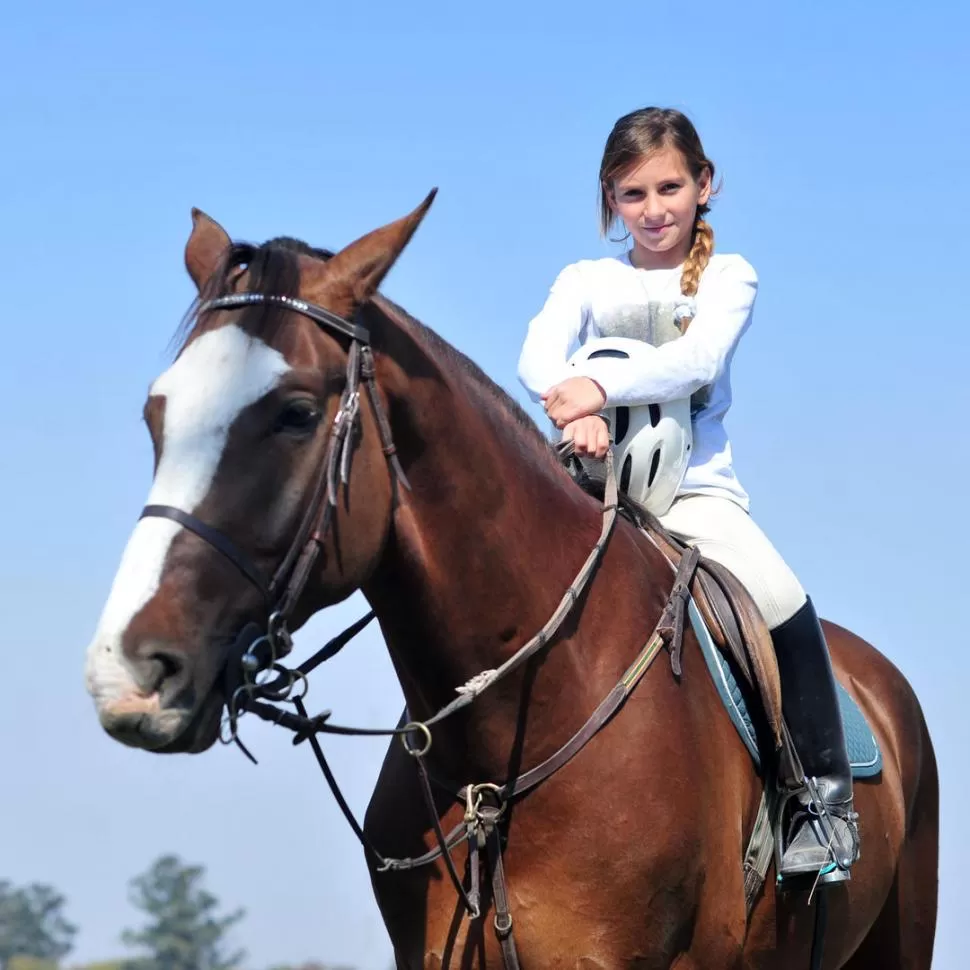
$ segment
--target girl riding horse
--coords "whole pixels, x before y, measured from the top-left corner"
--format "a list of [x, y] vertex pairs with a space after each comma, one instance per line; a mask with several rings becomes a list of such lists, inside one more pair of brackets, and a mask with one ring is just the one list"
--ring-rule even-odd
[[[804, 768], [833, 820], [839, 852], [821, 827], [808, 788], [799, 796], [800, 808], [794, 812], [780, 869], [782, 879], [825, 871], [825, 881], [844, 881], [860, 850], [849, 760], [828, 648], [812, 602], [789, 567], [749, 514], [749, 497], [733, 470], [731, 447], [723, 422], [732, 400], [731, 360], [751, 321], [757, 288], [757, 273], [741, 255], [714, 253], [714, 233], [707, 219], [715, 170], [692, 123], [679, 111], [654, 107], [635, 111], [617, 120], [608, 138], [600, 166], [600, 226], [603, 236], [620, 220], [633, 244], [622, 256], [575, 262], [561, 270], [541, 311], [531, 320], [519, 360], [519, 379], [580, 456], [604, 457], [611, 439], [604, 408], [645, 408], [692, 400], [694, 406], [680, 411], [692, 444], [682, 466], [671, 469], [676, 478], [670, 501], [654, 509], [669, 532], [731, 570], [750, 592], [770, 628], [782, 682], [785, 717]], [[678, 333], [659, 346], [622, 336], [633, 329], [650, 330], [651, 309], [660, 306], [678, 323]], [[567, 355], [578, 342], [588, 350], [570, 365]], [[668, 467], [654, 481], [660, 483], [672, 473]], [[637, 464], [636, 441], [628, 448]], [[598, 344], [607, 348], [599, 353], [587, 352]]]

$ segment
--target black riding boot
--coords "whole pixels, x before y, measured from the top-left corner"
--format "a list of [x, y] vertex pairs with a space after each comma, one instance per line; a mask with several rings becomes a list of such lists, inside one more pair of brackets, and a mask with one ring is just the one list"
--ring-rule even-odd
[[849, 867], [859, 856], [857, 817], [853, 810], [852, 780], [835, 680], [825, 638], [812, 602], [810, 598], [797, 613], [771, 633], [781, 678], [783, 713], [806, 775], [815, 785], [830, 823], [821, 820], [809, 792], [799, 792], [791, 802], [798, 805], [791, 815], [778, 875], [781, 879], [815, 874], [824, 869], [827, 882], [847, 879]]

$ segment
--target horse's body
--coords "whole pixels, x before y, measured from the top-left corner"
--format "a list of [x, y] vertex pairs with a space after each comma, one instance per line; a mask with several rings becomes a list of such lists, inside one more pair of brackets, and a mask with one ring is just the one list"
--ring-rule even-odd
[[[679, 685], [663, 663], [653, 668], [621, 713], [575, 760], [513, 808], [505, 860], [523, 966], [669, 967], [808, 967], [813, 919], [804, 894], [777, 898], [771, 883], [747, 926], [741, 861], [763, 789], [749, 755], [728, 720], [692, 637]], [[601, 510], [495, 400], [483, 402], [453, 370], [450, 385], [429, 384], [411, 394], [414, 433], [424, 445], [420, 461], [408, 467], [413, 487], [406, 519], [364, 592], [377, 611], [413, 717], [429, 715], [453, 696], [454, 687], [503, 658], [544, 623], [598, 536]], [[916, 699], [900, 673], [866, 642], [827, 623], [836, 671], [873, 723], [886, 760], [881, 779], [856, 783], [864, 850], [849, 885], [833, 893], [827, 946], [829, 966], [842, 966], [862, 945], [878, 947], [879, 959], [855, 965], [889, 970], [893, 935], [899, 939], [898, 967], [929, 967], [935, 913], [936, 777], [933, 753]], [[448, 726], [434, 742], [442, 775], [464, 782], [502, 781], [552, 755], [609, 692], [657, 622], [671, 584], [670, 566], [633, 525], [621, 519], [575, 624], [531, 671], [479, 699], [461, 724]], [[489, 966], [500, 963], [495, 938], [488, 925], [453, 924], [459, 911], [454, 890], [440, 867], [433, 873], [374, 873], [373, 885], [403, 966], [464, 965], [483, 946]], [[400, 744], [389, 749], [365, 825], [384, 853], [415, 856], [433, 843], [413, 764]], [[448, 824], [460, 820], [461, 806], [452, 806]]]
[[[359, 586], [376, 612], [412, 718], [424, 719], [453, 699], [455, 687], [508, 657], [546, 623], [598, 537], [602, 510], [563, 470], [535, 428], [503, 393], [445, 343], [378, 297], [355, 286], [350, 300], [339, 287], [378, 251], [389, 267], [411, 233], [395, 225], [335, 256], [332, 268], [311, 267], [302, 256], [300, 294], [345, 315], [356, 305], [373, 335], [378, 379], [409, 488], [395, 507], [372, 413], [365, 410], [363, 435], [347, 496], [327, 545], [327, 563], [300, 601], [299, 621]], [[778, 895], [771, 878], [748, 920], [741, 862], [763, 784], [724, 710], [689, 631], [679, 681], [658, 661], [617, 716], [566, 766], [509, 808], [505, 861], [516, 942], [523, 967], [623, 967], [738, 970], [808, 967], [814, 915], [805, 894]], [[902, 675], [876, 650], [844, 629], [826, 624], [836, 672], [872, 724], [884, 757], [881, 777], [855, 783], [863, 850], [848, 883], [831, 889], [825, 966], [864, 970], [929, 970], [935, 929], [937, 878], [937, 777], [933, 751], [917, 700]], [[620, 518], [591, 584], [552, 643], [528, 664], [436, 728], [428, 764], [436, 776], [460, 783], [502, 782], [536, 765], [562, 745], [614, 686], [657, 622], [671, 586], [671, 566], [632, 523]], [[372, 882], [400, 967], [499, 967], [503, 961], [486, 906], [482, 920], [468, 920], [440, 863], [408, 872], [372, 872]], [[150, 735], [157, 750], [198, 750], [213, 742], [203, 710], [217, 686], [218, 663], [201, 649], [228, 615], [198, 619], [194, 575], [204, 569], [240, 600], [229, 573], [192, 536], [173, 540], [170, 567], [121, 639], [126, 656], [140, 656], [141, 643], [195, 636], [198, 643], [166, 668], [199, 669], [195, 703], [165, 747]], [[396, 740], [389, 750], [366, 817], [365, 831], [384, 855], [417, 857], [435, 844], [413, 761]], [[277, 345], [294, 366], [323, 369], [343, 353], [339, 343], [299, 321]], [[138, 698], [106, 699], [95, 690], [104, 724], [125, 742], [150, 746], [138, 734], [155, 699], [139, 708], [142, 721], [125, 720]], [[216, 236], [198, 225], [188, 248], [188, 264], [201, 288], [213, 267]], [[439, 804], [446, 830], [460, 820], [463, 809], [442, 791]], [[198, 507], [215, 516], [220, 497], [213, 490]], [[278, 472], [308, 482], [303, 466], [292, 463]]]

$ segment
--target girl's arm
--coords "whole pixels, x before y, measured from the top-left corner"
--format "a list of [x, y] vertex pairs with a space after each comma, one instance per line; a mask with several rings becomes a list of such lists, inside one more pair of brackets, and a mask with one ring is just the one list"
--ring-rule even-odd
[[563, 269], [553, 284], [544, 305], [538, 314], [530, 321], [518, 362], [518, 378], [536, 403], [545, 391], [570, 376], [575, 376], [575, 370], [566, 366], [572, 348], [581, 338], [587, 319], [587, 306], [579, 267], [575, 263]]
[[[714, 277], [705, 278], [696, 298], [696, 313], [685, 335], [658, 347], [633, 339], [622, 339], [622, 346], [629, 354], [629, 359], [604, 357], [586, 361], [571, 369], [574, 376], [586, 376], [596, 381], [607, 394], [607, 406], [634, 405], [663, 402], [685, 398], [718, 379], [750, 323], [757, 290], [757, 277], [753, 267], [740, 257], [720, 264]], [[620, 346], [621, 339], [611, 340], [611, 345]]]

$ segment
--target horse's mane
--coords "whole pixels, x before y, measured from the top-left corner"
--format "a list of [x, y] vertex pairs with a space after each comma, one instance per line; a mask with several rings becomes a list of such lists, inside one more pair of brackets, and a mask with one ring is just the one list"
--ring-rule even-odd
[[[266, 295], [297, 296], [300, 276], [298, 257], [302, 255], [326, 261], [333, 257], [333, 251], [312, 246], [299, 239], [281, 235], [259, 246], [235, 242], [183, 319], [174, 337], [176, 352], [180, 352], [190, 338], [206, 330], [208, 317], [198, 313], [203, 302], [232, 292], [234, 279], [243, 268], [249, 273], [249, 291]], [[379, 293], [372, 296], [371, 303], [385, 315], [405, 325], [439, 364], [449, 373], [461, 372], [478, 392], [476, 397], [497, 407], [511, 418], [513, 422], [545, 456], [552, 456], [551, 446], [534, 421], [515, 399], [489, 377], [480, 367], [431, 328], [417, 319], [389, 298]], [[262, 304], [243, 310], [242, 325], [255, 336], [270, 342], [286, 318], [286, 309]]]

